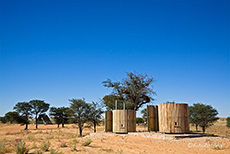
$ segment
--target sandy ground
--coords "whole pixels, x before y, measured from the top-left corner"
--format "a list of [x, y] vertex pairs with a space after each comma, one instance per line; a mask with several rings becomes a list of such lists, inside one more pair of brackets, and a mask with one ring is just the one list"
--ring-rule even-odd
[[[20, 138], [24, 142], [26, 143], [27, 148], [30, 148], [29, 153], [33, 153], [34, 151], [39, 150], [40, 145], [44, 142], [49, 141], [51, 144], [49, 149], [54, 149], [60, 152], [65, 153], [117, 153], [121, 154], [132, 153], [136, 154], [153, 153], [165, 154], [166, 153], [175, 153], [179, 154], [194, 153], [200, 154], [213, 153], [217, 154], [230, 153], [230, 139], [222, 137], [211, 137], [189, 138], [175, 140], [171, 139], [160, 139], [152, 138], [151, 135], [155, 135], [155, 133], [141, 132], [139, 134], [143, 133], [148, 135], [137, 136], [128, 134], [129, 135], [121, 135], [110, 133], [104, 133], [104, 126], [99, 126], [97, 129], [97, 133], [93, 133], [93, 129], [89, 128], [85, 128], [83, 131], [84, 137], [78, 137], [78, 129], [76, 125], [66, 125], [66, 127], [57, 129], [57, 125], [39, 125], [39, 127], [36, 131], [35, 125], [29, 125], [29, 130], [25, 131], [23, 126], [15, 124], [0, 124], [0, 143], [5, 144], [7, 148], [11, 149], [11, 153], [15, 153], [14, 146], [16, 138]], [[88, 146], [82, 146], [81, 143], [88, 139], [91, 139], [92, 143]], [[142, 131], [146, 130], [146, 128], [137, 126], [137, 131]], [[67, 147], [60, 147], [61, 142], [66, 142]], [[75, 146], [77, 150], [72, 150]], [[49, 151], [44, 153], [51, 153]]]

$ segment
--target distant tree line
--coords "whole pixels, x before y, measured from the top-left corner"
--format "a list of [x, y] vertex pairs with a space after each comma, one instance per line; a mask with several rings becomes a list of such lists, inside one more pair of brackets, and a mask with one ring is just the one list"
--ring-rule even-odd
[[102, 107], [99, 103], [95, 102], [90, 103], [86, 103], [85, 99], [71, 99], [70, 102], [70, 107], [53, 107], [49, 108], [50, 104], [49, 104], [42, 100], [32, 100], [28, 102], [19, 102], [12, 108], [16, 111], [6, 113], [4, 117], [0, 117], [0, 121], [3, 123], [18, 123], [24, 125], [26, 125], [24, 130], [27, 130], [30, 123], [29, 119], [33, 118], [35, 119], [36, 129], [38, 128], [38, 118], [44, 114], [49, 110], [49, 115], [53, 118], [55, 122], [58, 126], [61, 124], [63, 128], [65, 123], [75, 123], [78, 125], [79, 131], [80, 136], [82, 136], [82, 132], [84, 128], [84, 125], [86, 122], [91, 123], [94, 127], [94, 132], [96, 132], [96, 126], [101, 122], [102, 114], [103, 112]]

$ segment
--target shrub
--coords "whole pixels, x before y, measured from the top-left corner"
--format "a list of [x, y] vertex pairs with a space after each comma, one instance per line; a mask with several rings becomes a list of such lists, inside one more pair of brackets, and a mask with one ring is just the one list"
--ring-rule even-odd
[[227, 127], [229, 127], [230, 129], [230, 117], [229, 117], [225, 120], [227, 120]]
[[22, 139], [20, 138], [16, 138], [15, 141], [15, 146], [17, 146], [21, 141], [22, 143]]
[[3, 154], [12, 152], [14, 149], [8, 147], [8, 149], [5, 145], [5, 144], [0, 143], [0, 154]]
[[35, 153], [33, 154], [43, 154], [43, 152], [39, 150], [37, 150], [33, 152]]
[[111, 149], [103, 149], [103, 148], [100, 150], [107, 152], [107, 153], [112, 152], [114, 151]]
[[37, 149], [37, 147], [35, 143], [34, 142], [31, 149]]
[[16, 146], [16, 153], [19, 154], [27, 154], [29, 150], [28, 148], [27, 150], [25, 143], [21, 141], [19, 141]]
[[76, 149], [76, 145], [74, 145], [71, 149], [71, 151], [79, 151]]
[[41, 150], [46, 151], [48, 151], [50, 146], [50, 142], [48, 141], [44, 142], [43, 141], [41, 145], [40, 146]]
[[50, 152], [50, 154], [62, 154], [62, 152], [58, 152], [58, 150], [51, 149]]
[[60, 143], [60, 147], [67, 147], [66, 142], [63, 141]]
[[73, 139], [74, 144], [75, 143], [79, 143], [80, 142], [76, 139]]
[[87, 146], [91, 144], [92, 141], [90, 139], [86, 139], [88, 140], [83, 141], [81, 145], [83, 146]]
[[138, 117], [136, 118], [136, 122], [139, 126], [139, 124], [144, 123], [144, 122], [143, 118]]

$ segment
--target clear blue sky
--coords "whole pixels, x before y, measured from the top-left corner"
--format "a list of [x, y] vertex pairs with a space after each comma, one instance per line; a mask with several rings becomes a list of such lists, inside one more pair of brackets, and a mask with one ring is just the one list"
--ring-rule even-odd
[[168, 101], [185, 102], [190, 105], [197, 102], [209, 104], [218, 109], [220, 118], [230, 116], [230, 56], [229, 51], [230, 37], [230, 13], [229, 0], [175, 0], [130, 1], [86, 0], [79, 1], [37, 0], [14, 0], [1, 0], [0, 6], [1, 14], [0, 27], [1, 31], [0, 46], [1, 53], [0, 60], [1, 67], [0, 84], [0, 116], [11, 110], [17, 102], [35, 99], [42, 99], [54, 106], [69, 106], [69, 98], [85, 98], [87, 102], [97, 101], [105, 95], [109, 94], [111, 90], [104, 88], [101, 82], [109, 78], [118, 82], [125, 77], [126, 72], [135, 71], [139, 73], [145, 73], [155, 78], [154, 88], [156, 92], [154, 105]]

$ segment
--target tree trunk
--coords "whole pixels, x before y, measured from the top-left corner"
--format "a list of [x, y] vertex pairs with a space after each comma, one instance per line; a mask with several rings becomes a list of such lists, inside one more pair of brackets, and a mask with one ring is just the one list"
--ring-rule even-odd
[[94, 132], [96, 132], [96, 122], [94, 122]]
[[25, 131], [26, 130], [28, 129], [28, 123], [26, 123]]
[[38, 122], [37, 113], [35, 117], [36, 119], [36, 130], [38, 127]]
[[62, 120], [62, 128], [64, 128], [64, 120]]
[[198, 125], [196, 123], [196, 130], [198, 133]]
[[82, 128], [79, 124], [79, 129], [80, 137], [82, 137]]
[[202, 127], [203, 133], [205, 133], [205, 127]]
[[58, 127], [56, 128], [59, 128], [59, 124], [58, 122]]

